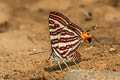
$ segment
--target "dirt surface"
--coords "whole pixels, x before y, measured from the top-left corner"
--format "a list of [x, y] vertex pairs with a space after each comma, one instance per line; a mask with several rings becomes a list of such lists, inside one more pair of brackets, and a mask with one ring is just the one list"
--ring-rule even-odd
[[[48, 59], [51, 52], [49, 34], [48, 20], [48, 16], [50, 11], [58, 11], [62, 13], [68, 17], [73, 22], [78, 25], [85, 30], [89, 29], [91, 26], [95, 25], [99, 25], [98, 30], [91, 32], [92, 35], [96, 36], [97, 39], [102, 42], [105, 46], [105, 47], [102, 46], [94, 40], [91, 44], [87, 43], [84, 43], [78, 50], [81, 54], [81, 62], [79, 63], [80, 67], [77, 66], [69, 63], [69, 67], [76, 70], [80, 69], [84, 70], [103, 71], [116, 71], [120, 72], [120, 0], [58, 0], [5, 0], [0, 0], [0, 80], [61, 80], [65, 74], [68, 70], [65, 66], [61, 66], [65, 69], [62, 70], [62, 72], [56, 64], [55, 69], [52, 69], [52, 68]], [[92, 13], [92, 16], [88, 16], [88, 13]], [[36, 54], [34, 53], [39, 53], [40, 54]]]

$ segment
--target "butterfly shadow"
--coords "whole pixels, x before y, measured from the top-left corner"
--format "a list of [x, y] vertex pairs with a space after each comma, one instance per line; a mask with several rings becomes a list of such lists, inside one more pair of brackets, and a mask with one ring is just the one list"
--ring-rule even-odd
[[[47, 72], [51, 72], [61, 70], [59, 66], [59, 65], [56, 65], [49, 67], [43, 69]], [[71, 62], [66, 62], [67, 65], [70, 66], [76, 65], [77, 66], [73, 61], [69, 61]], [[67, 68], [68, 67], [64, 65], [66, 64], [62, 63], [60, 65], [61, 67], [63, 71], [66, 67]], [[79, 64], [81, 60], [75, 60], [75, 61], [79, 66]]]

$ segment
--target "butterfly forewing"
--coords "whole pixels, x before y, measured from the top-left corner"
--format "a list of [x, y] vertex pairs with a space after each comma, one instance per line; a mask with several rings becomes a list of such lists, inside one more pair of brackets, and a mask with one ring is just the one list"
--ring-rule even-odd
[[61, 58], [63, 58], [63, 59], [67, 57], [72, 57], [69, 59], [75, 58], [76, 56], [78, 57], [79, 55], [76, 51], [76, 50], [79, 46], [81, 42], [81, 39], [80, 34], [82, 33], [82, 29], [78, 26], [72, 23], [67, 17], [62, 14], [58, 12], [50, 12], [49, 17], [49, 21], [50, 37], [51, 41], [52, 53], [56, 55]]

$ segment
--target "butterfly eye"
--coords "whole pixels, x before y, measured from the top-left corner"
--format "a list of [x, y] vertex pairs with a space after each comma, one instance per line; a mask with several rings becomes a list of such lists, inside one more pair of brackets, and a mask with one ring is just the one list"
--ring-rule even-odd
[[89, 33], [86, 34], [89, 35]]

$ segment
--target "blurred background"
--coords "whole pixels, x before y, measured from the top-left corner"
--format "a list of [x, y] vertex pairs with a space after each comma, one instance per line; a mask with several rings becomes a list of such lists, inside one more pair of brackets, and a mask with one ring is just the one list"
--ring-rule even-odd
[[[50, 61], [47, 61], [48, 58], [51, 51], [50, 45], [49, 32], [48, 20], [49, 12], [52, 11], [56, 11], [60, 12], [66, 16], [74, 23], [78, 25], [84, 30], [86, 30], [93, 26], [97, 24], [98, 25], [98, 29], [90, 33], [93, 35], [102, 43], [106, 45], [103, 48], [100, 44], [93, 40], [92, 44], [87, 43], [78, 49], [82, 56], [82, 60], [79, 64], [81, 69], [91, 70], [98, 71], [120, 71], [120, 52], [119, 54], [120, 48], [120, 0], [0, 0], [0, 79], [17, 79], [22, 79], [27, 80], [25, 79], [33, 80], [37, 79], [44, 80], [44, 78], [47, 80], [61, 80], [67, 71], [66, 67], [62, 72], [59, 69], [54, 71], [49, 68], [50, 67]], [[73, 69], [77, 69], [79, 68], [74, 65], [70, 66]], [[39, 54], [31, 55], [29, 54], [39, 53], [37, 52], [41, 52]]]

